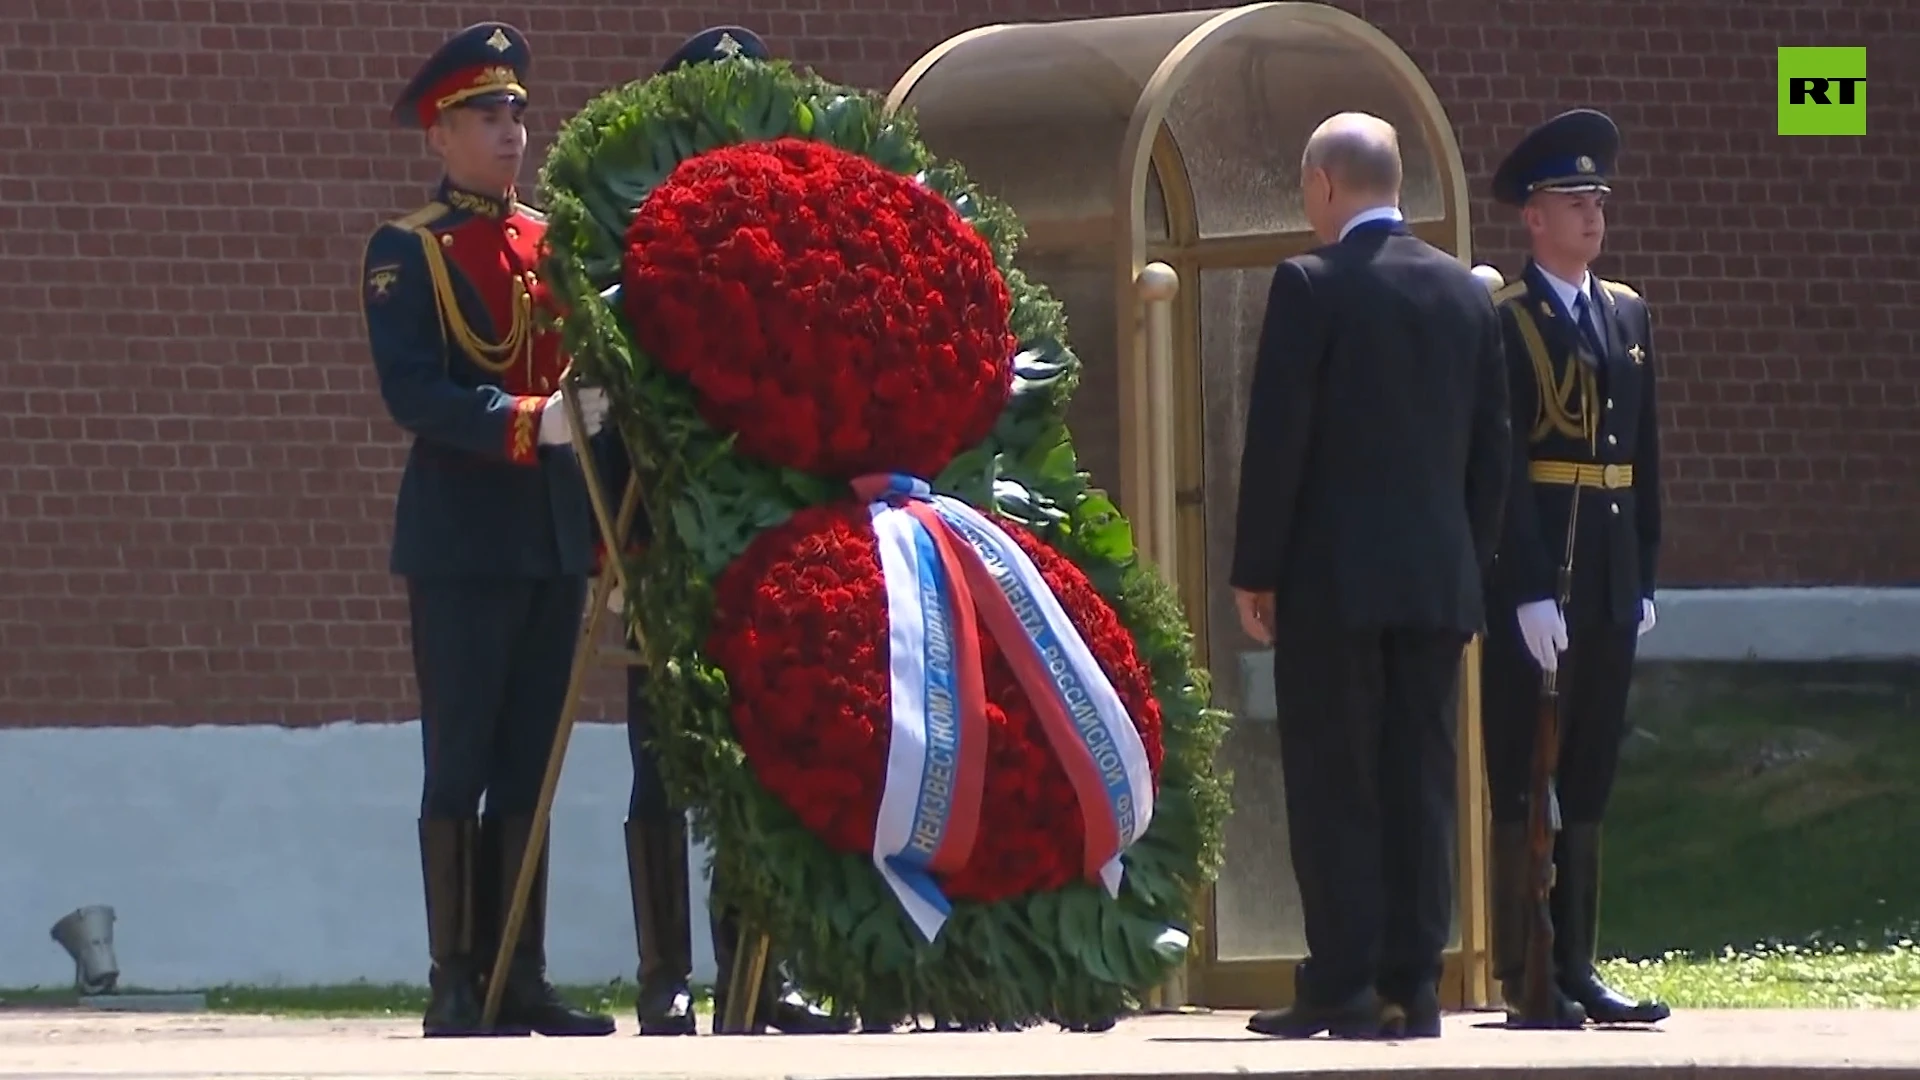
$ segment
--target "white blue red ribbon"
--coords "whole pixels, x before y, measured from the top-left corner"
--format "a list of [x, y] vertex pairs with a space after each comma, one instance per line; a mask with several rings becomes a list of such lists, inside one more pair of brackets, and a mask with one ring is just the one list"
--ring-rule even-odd
[[982, 626], [991, 634], [1015, 673], [1076, 793], [1084, 823], [1083, 871], [1117, 897], [1122, 875], [1120, 854], [1147, 831], [1153, 812], [1153, 783], [1146, 751], [1125, 706], [1035, 565], [1017, 543], [983, 514], [913, 478], [893, 475], [857, 480], [854, 490], [870, 504], [888, 602], [891, 724], [888, 763], [872, 851], [875, 864], [927, 941], [935, 938], [952, 909], [933, 878], [965, 866], [977, 834], [985, 773], [986, 705], [976, 634]]

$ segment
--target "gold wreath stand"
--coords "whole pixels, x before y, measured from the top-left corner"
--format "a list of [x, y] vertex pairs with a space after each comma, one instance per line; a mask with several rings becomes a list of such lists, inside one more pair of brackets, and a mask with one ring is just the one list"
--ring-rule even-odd
[[[642, 498], [637, 469], [629, 469], [629, 479], [616, 510], [612, 511], [586, 434], [577, 372], [570, 370], [562, 380], [561, 393], [570, 417], [573, 449], [581, 465], [590, 502], [605, 555], [601, 572], [593, 579], [560, 716], [535, 809], [532, 832], [521, 863], [487, 987], [482, 1025], [490, 1028], [498, 1018], [511, 956], [522, 933], [533, 883], [546, 839], [553, 805], [587, 675], [596, 664], [613, 663], [623, 667], [646, 666], [644, 650], [602, 649], [597, 634], [610, 592], [617, 587], [630, 602], [633, 597], [623, 553], [627, 534]], [[744, 1033], [753, 1025], [770, 949], [768, 936], [743, 924], [729, 983], [727, 1015], [715, 1018], [715, 1033]]]
[[[1220, 673], [1214, 701], [1237, 715], [1221, 757], [1237, 772], [1222, 880], [1193, 900], [1190, 960], [1147, 1004], [1157, 1009], [1266, 1007], [1291, 1001], [1293, 968], [1303, 953], [1282, 824], [1275, 724], [1264, 656], [1239, 631], [1227, 578], [1247, 382], [1273, 264], [1317, 245], [1300, 207], [1300, 155], [1312, 127], [1336, 111], [1368, 111], [1396, 125], [1405, 167], [1402, 207], [1415, 234], [1468, 261], [1470, 194], [1458, 145], [1441, 102], [1414, 62], [1379, 29], [1328, 4], [1277, 2], [1204, 10], [978, 27], [926, 52], [893, 86], [889, 108], [911, 110], [931, 152], [962, 163], [981, 188], [1008, 203], [1025, 228], [1020, 267], [1064, 304], [1084, 376], [1068, 416], [1083, 469], [1114, 480], [1143, 558], [1177, 583], [1194, 629], [1197, 662]], [[1449, 1008], [1477, 1007], [1490, 1000], [1486, 802], [1478, 712], [1478, 642], [1463, 660], [1460, 698], [1458, 920], [1440, 993]]]

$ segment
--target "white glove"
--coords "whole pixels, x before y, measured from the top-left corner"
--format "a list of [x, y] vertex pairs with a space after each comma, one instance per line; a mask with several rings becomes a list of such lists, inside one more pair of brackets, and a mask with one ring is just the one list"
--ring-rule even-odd
[[1521, 605], [1515, 612], [1522, 638], [1528, 651], [1543, 671], [1552, 672], [1557, 670], [1558, 655], [1569, 646], [1564, 618], [1553, 600], [1542, 600]]
[[1638, 635], [1644, 635], [1656, 625], [1655, 603], [1650, 599], [1642, 599], [1641, 616], [1637, 630]]
[[608, 594], [605, 604], [606, 612], [618, 616], [624, 611], [624, 590], [616, 585]]
[[[555, 392], [547, 399], [541, 415], [538, 441], [540, 445], [551, 446], [567, 445], [571, 443], [569, 416], [563, 393]], [[609, 405], [604, 389], [590, 387], [579, 390], [577, 394], [585, 427], [584, 435], [589, 438], [598, 433], [604, 424]]]

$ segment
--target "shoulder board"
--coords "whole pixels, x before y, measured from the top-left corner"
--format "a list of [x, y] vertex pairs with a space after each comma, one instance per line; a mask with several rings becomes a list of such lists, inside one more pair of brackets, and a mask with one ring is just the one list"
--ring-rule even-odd
[[444, 216], [450, 211], [447, 205], [438, 201], [432, 201], [412, 213], [390, 220], [387, 224], [403, 231], [409, 231], [430, 224]]
[[1491, 299], [1496, 306], [1507, 303], [1526, 294], [1528, 290], [1528, 284], [1523, 278], [1504, 285], [1492, 293]]
[[1643, 298], [1636, 291], [1624, 283], [1603, 279], [1599, 279], [1601, 286], [1608, 292], [1615, 296], [1638, 300]]
[[547, 222], [547, 216], [544, 211], [529, 205], [516, 201], [514, 209], [516, 213], [536, 222], [543, 223]]

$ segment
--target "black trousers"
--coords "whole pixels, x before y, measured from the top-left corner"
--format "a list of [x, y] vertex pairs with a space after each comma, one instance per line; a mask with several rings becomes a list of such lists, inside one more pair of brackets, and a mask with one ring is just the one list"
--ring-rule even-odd
[[[671, 804], [660, 770], [657, 756], [651, 746], [654, 731], [651, 707], [646, 697], [649, 674], [644, 667], [629, 667], [627, 671], [627, 731], [632, 770], [628, 820], [633, 822], [684, 823], [684, 813]], [[637, 649], [638, 644], [629, 633], [626, 648]]]
[[[1626, 727], [1626, 705], [1638, 639], [1637, 626], [1575, 621], [1568, 628], [1568, 650], [1560, 656], [1557, 684], [1560, 703], [1560, 749], [1556, 785], [1563, 825], [1595, 825], [1603, 821], [1613, 788]], [[1512, 610], [1490, 609], [1482, 663], [1482, 712], [1487, 778], [1494, 822], [1519, 825], [1526, 821], [1532, 754], [1538, 722], [1541, 672], [1525, 648]]]
[[528, 578], [418, 577], [408, 579], [413, 657], [421, 704], [424, 765], [421, 813], [422, 818], [468, 818], [478, 815], [483, 795], [489, 815], [516, 817], [533, 814], [560, 716], [576, 650], [587, 586], [585, 577]]
[[1468, 635], [1450, 631], [1398, 629], [1360, 631], [1296, 628], [1280, 630], [1275, 647], [1275, 676], [1290, 849], [1302, 902], [1309, 957], [1299, 974], [1299, 996], [1305, 1004], [1335, 1004], [1371, 986], [1400, 1000], [1438, 980], [1452, 921], [1457, 797], [1455, 730], [1459, 665]]

